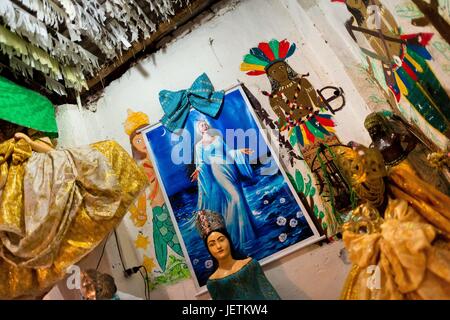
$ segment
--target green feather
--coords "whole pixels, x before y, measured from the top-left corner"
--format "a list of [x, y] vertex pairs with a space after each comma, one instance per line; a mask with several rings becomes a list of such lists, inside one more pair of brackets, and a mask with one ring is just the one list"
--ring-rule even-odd
[[253, 64], [266, 67], [268, 64], [268, 62], [261, 60], [254, 56], [250, 54], [247, 54], [244, 58], [244, 62], [248, 63], [249, 64]]
[[294, 133], [290, 135], [289, 139], [292, 146], [295, 147], [297, 145], [298, 141], [297, 135]]
[[275, 57], [275, 59], [279, 59], [279, 41], [274, 39], [269, 42], [269, 45], [272, 50], [273, 53]]
[[309, 121], [305, 121], [306, 125], [312, 134], [316, 137], [322, 139], [325, 137], [323, 133], [312, 125]]

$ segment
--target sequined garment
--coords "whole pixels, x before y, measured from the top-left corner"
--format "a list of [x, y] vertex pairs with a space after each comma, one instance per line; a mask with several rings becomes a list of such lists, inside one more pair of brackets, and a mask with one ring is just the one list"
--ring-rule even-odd
[[446, 299], [450, 299], [450, 209], [450, 198], [420, 180], [406, 161], [389, 170], [389, 186], [390, 194], [396, 198], [391, 198], [383, 219], [366, 219], [364, 228], [359, 228], [360, 222], [351, 221], [345, 227], [344, 242], [352, 262], [353, 266], [343, 290], [342, 299], [359, 300]]
[[65, 150], [57, 150], [46, 153], [33, 153], [28, 143], [23, 140], [16, 141], [12, 139], [0, 144], [0, 185], [1, 191], [0, 212], [0, 299], [8, 299], [37, 296], [42, 294], [65, 276], [68, 267], [78, 262], [95, 248], [120, 221], [133, 201], [141, 192], [147, 184], [147, 179], [144, 173], [127, 153], [117, 143], [110, 141], [95, 143], [88, 147]]
[[256, 260], [252, 260], [236, 273], [221, 279], [208, 280], [207, 287], [213, 300], [280, 300], [279, 296], [264, 274], [263, 270]]

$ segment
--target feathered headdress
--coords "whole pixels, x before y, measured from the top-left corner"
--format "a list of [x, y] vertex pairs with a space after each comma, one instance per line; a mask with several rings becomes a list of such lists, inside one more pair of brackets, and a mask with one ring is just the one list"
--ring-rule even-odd
[[293, 55], [296, 49], [296, 45], [294, 43], [290, 44], [287, 40], [280, 41], [273, 39], [269, 43], [263, 42], [260, 43], [257, 48], [252, 48], [249, 54], [245, 55], [243, 63], [241, 65], [241, 71], [247, 72], [247, 75], [253, 76], [257, 76], [261, 75], [266, 74], [267, 69], [272, 65], [277, 62], [284, 61]]

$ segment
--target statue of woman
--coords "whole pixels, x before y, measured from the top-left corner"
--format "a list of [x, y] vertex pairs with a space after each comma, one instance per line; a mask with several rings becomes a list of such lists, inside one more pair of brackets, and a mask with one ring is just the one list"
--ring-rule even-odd
[[344, 225], [343, 240], [353, 265], [342, 292], [341, 299], [349, 300], [450, 300], [450, 280], [448, 276], [450, 269], [450, 246], [448, 240], [406, 200], [400, 199], [391, 199], [384, 215], [384, 219], [380, 217], [377, 210], [367, 205], [360, 206], [353, 212], [353, 220]]
[[86, 147], [61, 150], [46, 150], [43, 154], [37, 149], [46, 147], [38, 142], [35, 149], [34, 141], [28, 142], [31, 138], [18, 135], [19, 139], [10, 139], [0, 144], [0, 159], [2, 179], [0, 206], [0, 239], [2, 249], [0, 255], [0, 298], [15, 298], [25, 295], [30, 296], [40, 294], [65, 276], [66, 269], [79, 261], [96, 247], [121, 220], [130, 205], [143, 189], [147, 183], [145, 175], [124, 150], [116, 143], [112, 141], [99, 142]]
[[[450, 299], [450, 279], [448, 275], [450, 271], [450, 216], [449, 212], [450, 198], [419, 178], [406, 162], [400, 162], [388, 169], [386, 183], [387, 208], [378, 210], [368, 200], [353, 211], [344, 227], [343, 239], [353, 265], [342, 293], [342, 299], [359, 300], [414, 299]], [[364, 163], [368, 153], [360, 150], [358, 154], [360, 163]], [[364, 177], [372, 174], [373, 162], [371, 166], [364, 166]], [[371, 159], [379, 162], [375, 167], [382, 165], [382, 156]], [[354, 182], [354, 184], [363, 183], [364, 179]], [[355, 170], [360, 171], [361, 166], [355, 166]]]
[[208, 280], [207, 285], [208, 290], [213, 300], [280, 300], [279, 295], [267, 279], [261, 267], [257, 261], [251, 258], [241, 258], [235, 251], [231, 238], [227, 231], [222, 217], [218, 214], [208, 210], [198, 211], [197, 222], [197, 227], [207, 248], [213, 259], [215, 270]]
[[2, 126], [3, 140], [0, 144], [0, 299], [9, 299], [40, 296], [65, 277], [67, 268], [77, 263], [94, 249], [118, 225], [132, 203], [148, 184], [145, 174], [136, 164], [126, 151], [113, 141], [98, 142], [85, 147], [66, 149], [54, 149], [49, 137], [57, 137], [57, 130], [53, 106], [46, 98], [0, 78], [0, 118], [8, 122], [8, 126]]
[[413, 169], [420, 178], [428, 183], [433, 185], [445, 194], [450, 195], [450, 185], [443, 174], [442, 170], [433, 167], [428, 161], [426, 152], [421, 146], [417, 138], [402, 125], [402, 122], [391, 120], [382, 113], [371, 113], [366, 119], [365, 126], [369, 133], [372, 139], [374, 148], [378, 149], [383, 156], [386, 165], [391, 168], [395, 168], [399, 164], [404, 163], [413, 168]]
[[220, 134], [215, 134], [206, 120], [201, 120], [196, 123], [196, 128], [202, 139], [195, 146], [195, 159], [196, 169], [191, 177], [193, 181], [198, 181], [198, 210], [212, 210], [221, 214], [225, 220], [233, 242], [245, 249], [246, 244], [256, 238], [253, 215], [243, 191], [242, 182], [242, 178], [253, 178], [253, 170], [248, 161], [245, 155], [250, 155], [255, 151], [247, 149], [237, 150], [232, 150], [228, 147]]

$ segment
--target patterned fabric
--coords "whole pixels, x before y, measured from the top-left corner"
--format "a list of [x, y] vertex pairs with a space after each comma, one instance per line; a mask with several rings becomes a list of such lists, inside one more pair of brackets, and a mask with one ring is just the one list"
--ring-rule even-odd
[[168, 130], [173, 132], [184, 127], [187, 118], [192, 107], [205, 114], [214, 117], [217, 115], [223, 102], [224, 96], [224, 91], [215, 92], [212, 84], [207, 75], [204, 73], [196, 79], [190, 89], [175, 92], [164, 90], [160, 92], [159, 96], [160, 102], [165, 114], [161, 121], [162, 123]]
[[0, 299], [10, 299], [22, 296], [38, 295], [64, 277], [68, 267], [78, 262], [96, 247], [121, 220], [130, 205], [148, 183], [145, 174], [119, 145], [112, 141], [100, 142], [84, 148], [57, 150], [47, 153], [30, 153], [29, 145], [21, 141], [10, 140], [0, 145], [0, 162], [7, 161], [8, 165], [7, 179], [2, 191], [0, 214]]
[[58, 130], [56, 121], [54, 108], [50, 101], [45, 97], [36, 92], [26, 89], [0, 76], [0, 119], [22, 126], [44, 132], [51, 137], [58, 137]]
[[208, 280], [207, 287], [213, 300], [281, 300], [278, 294], [266, 277], [260, 265], [256, 260], [252, 260], [240, 270], [236, 273], [221, 279]]

